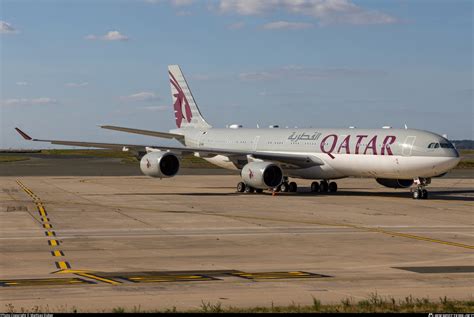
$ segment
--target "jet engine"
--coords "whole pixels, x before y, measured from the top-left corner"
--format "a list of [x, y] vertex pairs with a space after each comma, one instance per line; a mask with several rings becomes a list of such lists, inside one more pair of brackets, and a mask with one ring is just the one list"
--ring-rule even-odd
[[254, 188], [258, 189], [262, 189], [273, 188], [278, 186], [282, 183], [283, 179], [283, 172], [281, 168], [277, 165], [272, 163], [266, 162], [250, 162], [243, 167], [241, 172], [241, 176], [245, 184]]
[[376, 181], [380, 184], [386, 187], [393, 188], [407, 188], [411, 186], [414, 182], [412, 179], [393, 179], [377, 178]]
[[177, 156], [171, 153], [167, 152], [158, 151], [156, 152], [151, 152], [143, 156], [140, 161], [140, 168], [142, 172], [146, 175], [151, 177], [166, 178], [172, 177], [176, 175], [179, 170], [180, 165], [179, 160]]

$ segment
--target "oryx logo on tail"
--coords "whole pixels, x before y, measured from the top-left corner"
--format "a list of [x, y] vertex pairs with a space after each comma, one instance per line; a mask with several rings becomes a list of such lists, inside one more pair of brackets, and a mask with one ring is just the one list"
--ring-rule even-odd
[[[177, 99], [174, 103], [174, 110], [175, 114], [176, 124], [180, 129], [182, 122], [184, 118], [189, 124], [192, 118], [192, 114], [190, 106], [188, 101], [181, 87], [176, 79], [170, 71], [169, 73], [170, 77], [170, 81], [177, 91], [178, 92], [172, 95]], [[186, 118], [183, 114], [183, 105], [184, 103]]]
[[175, 117], [177, 128], [191, 128], [206, 129], [211, 127], [204, 119], [201, 114], [185, 78], [181, 70], [178, 65], [169, 65], [168, 68], [170, 85]]

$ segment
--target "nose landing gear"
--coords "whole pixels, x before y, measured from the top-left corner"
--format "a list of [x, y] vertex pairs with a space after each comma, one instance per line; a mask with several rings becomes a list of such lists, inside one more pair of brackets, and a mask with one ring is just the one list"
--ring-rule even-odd
[[431, 179], [429, 178], [417, 178], [413, 181], [416, 186], [416, 188], [412, 188], [411, 190], [413, 197], [413, 199], [427, 199], [428, 197], [428, 191], [424, 188], [426, 187], [431, 183]]

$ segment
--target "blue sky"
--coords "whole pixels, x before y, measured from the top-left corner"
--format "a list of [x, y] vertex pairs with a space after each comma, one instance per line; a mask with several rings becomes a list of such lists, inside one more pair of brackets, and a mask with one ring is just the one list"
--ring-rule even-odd
[[473, 138], [473, 1], [413, 1], [403, 0], [381, 1], [321, 0], [77, 0], [0, 0], [1, 87], [0, 96], [0, 148], [33, 146], [19, 138], [13, 130], [16, 125], [38, 138], [47, 138], [160, 144], [161, 140], [99, 129], [97, 124], [109, 124], [163, 131], [175, 128], [167, 72], [167, 64], [180, 64], [206, 120], [218, 128], [236, 122], [248, 127], [276, 124], [293, 127], [343, 127], [352, 126], [374, 128], [386, 125], [424, 129], [447, 135], [452, 139]]

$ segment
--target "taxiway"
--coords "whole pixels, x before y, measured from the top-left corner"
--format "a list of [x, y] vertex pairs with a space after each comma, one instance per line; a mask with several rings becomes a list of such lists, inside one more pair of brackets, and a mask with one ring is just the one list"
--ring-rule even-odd
[[332, 195], [312, 195], [304, 186], [310, 183], [299, 181], [302, 193], [262, 194], [237, 194], [234, 185], [240, 180], [237, 175], [182, 175], [175, 178], [160, 180], [140, 176], [108, 177], [70, 177], [66, 176], [0, 177], [0, 308], [10, 304], [17, 308], [31, 309], [36, 306], [53, 311], [101, 311], [121, 307], [145, 310], [177, 307], [181, 309], [197, 308], [203, 303], [221, 303], [225, 306], [251, 306], [297, 304], [311, 304], [313, 297], [325, 302], [335, 302], [345, 298], [362, 299], [373, 293], [401, 298], [411, 295], [415, 297], [470, 299], [473, 295], [474, 275], [474, 223], [473, 210], [474, 192], [472, 179], [434, 179], [430, 189], [430, 200], [413, 200], [407, 190], [393, 190], [381, 187], [370, 179], [347, 179], [338, 181], [340, 192]]

